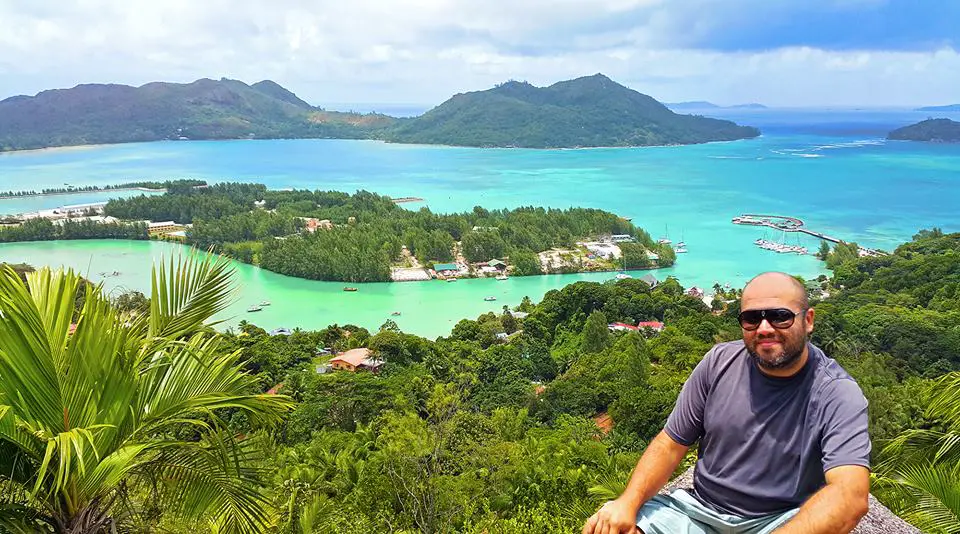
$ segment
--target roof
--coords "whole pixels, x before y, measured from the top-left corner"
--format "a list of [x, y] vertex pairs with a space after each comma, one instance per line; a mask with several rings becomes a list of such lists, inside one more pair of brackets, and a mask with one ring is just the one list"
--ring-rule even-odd
[[328, 363], [341, 362], [347, 363], [354, 367], [357, 367], [370, 357], [372, 353], [369, 348], [355, 348], [342, 353], [331, 359]]
[[149, 222], [148, 224], [148, 228], [160, 227], [171, 226], [176, 226], [176, 223], [173, 221], [163, 221], [161, 222]]
[[455, 270], [459, 270], [459, 267], [454, 263], [435, 263], [434, 266], [434, 270], [436, 271]]
[[645, 327], [657, 329], [661, 329], [664, 327], [664, 323], [657, 321], [642, 321], [637, 324], [637, 328], [643, 328]]
[[652, 286], [657, 284], [659, 282], [658, 281], [655, 276], [651, 274], [647, 274], [641, 277], [642, 281], [646, 282]]
[[501, 266], [505, 266], [506, 264], [502, 261], [498, 259], [491, 259], [491, 260], [487, 262], [487, 265], [491, 267]]
[[615, 322], [608, 325], [608, 328], [612, 329], [631, 330], [636, 331], [640, 327], [620, 322]]

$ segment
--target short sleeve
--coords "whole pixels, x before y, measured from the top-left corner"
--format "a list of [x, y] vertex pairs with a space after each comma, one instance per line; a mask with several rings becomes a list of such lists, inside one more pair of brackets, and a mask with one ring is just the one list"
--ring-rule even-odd
[[704, 414], [710, 383], [710, 370], [712, 366], [715, 348], [708, 353], [695, 368], [685, 383], [677, 400], [673, 410], [668, 419], [664, 430], [674, 441], [682, 445], [689, 446], [696, 442], [704, 434]]
[[824, 472], [836, 467], [846, 465], [857, 465], [870, 468], [871, 444], [868, 431], [868, 422], [867, 401], [859, 387], [852, 379], [841, 379], [833, 382], [824, 388], [823, 396], [820, 401], [822, 407], [821, 416], [821, 439], [822, 461]]

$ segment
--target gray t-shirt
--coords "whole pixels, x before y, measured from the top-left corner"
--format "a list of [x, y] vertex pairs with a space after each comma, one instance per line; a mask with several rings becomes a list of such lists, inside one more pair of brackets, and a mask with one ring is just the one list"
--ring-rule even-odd
[[808, 344], [809, 361], [799, 373], [787, 379], [770, 377], [761, 372], [741, 341], [717, 344], [697, 366], [685, 384], [664, 430], [674, 441], [688, 446], [700, 440], [694, 479], [695, 497], [719, 512], [754, 517], [783, 512], [798, 507], [825, 484], [824, 472], [837, 466], [854, 465], [869, 467], [871, 445], [867, 430], [867, 402], [858, 385], [840, 365], [812, 344]]

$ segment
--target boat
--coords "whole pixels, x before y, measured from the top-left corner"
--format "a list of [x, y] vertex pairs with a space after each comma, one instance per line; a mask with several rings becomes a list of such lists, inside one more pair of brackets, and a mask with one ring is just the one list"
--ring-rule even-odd
[[349, 287], [349, 286], [343, 288], [343, 291], [351, 292], [355, 292], [358, 291], [358, 288], [354, 287]]
[[262, 302], [261, 300], [260, 306], [270, 306], [271, 304], [271, 302], [267, 300], [263, 300]]
[[632, 277], [631, 275], [624, 273], [620, 272], [614, 277], [619, 280], [627, 279], [631, 279]]
[[496, 276], [496, 280], [500, 280], [501, 281], [506, 280], [508, 279], [507, 275], [503, 274]]
[[446, 282], [456, 282], [458, 279], [456, 277], [446, 278]]
[[659, 239], [658, 239], [657, 243], [661, 244], [665, 244], [669, 245], [673, 242], [669, 239], [669, 233], [667, 225], [665, 225], [665, 232], [664, 236]]
[[678, 246], [675, 250], [675, 253], [679, 253], [678, 254], [682, 253], [686, 253], [688, 252], [687, 249], [682, 246]]
[[486, 296], [488, 297], [484, 297], [484, 301], [495, 301], [497, 300], [496, 297], [492, 296]]
[[401, 312], [399, 311], [395, 311], [390, 314], [393, 316], [400, 316], [401, 314]]
[[249, 307], [248, 306], [247, 312], [257, 312], [262, 311], [262, 307], [258, 305], [253, 305]]

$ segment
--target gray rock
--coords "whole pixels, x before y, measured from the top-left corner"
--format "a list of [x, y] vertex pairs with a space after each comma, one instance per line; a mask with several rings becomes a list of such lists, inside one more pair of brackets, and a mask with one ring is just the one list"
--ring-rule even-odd
[[[862, 519], [857, 527], [853, 530], [851, 534], [920, 534], [921, 531], [906, 522], [894, 514], [871, 495], [869, 499], [869, 510], [867, 515]], [[690, 490], [693, 485], [693, 468], [690, 468], [665, 486], [660, 493], [667, 494], [676, 489], [683, 489]]]

